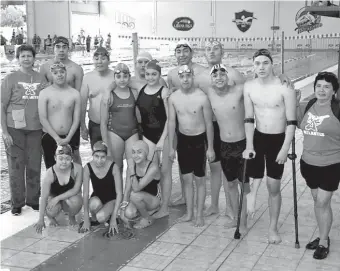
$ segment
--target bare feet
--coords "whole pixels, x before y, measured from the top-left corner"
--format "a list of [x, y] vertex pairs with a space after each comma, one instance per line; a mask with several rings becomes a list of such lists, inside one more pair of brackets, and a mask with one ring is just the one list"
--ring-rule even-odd
[[203, 227], [204, 225], [204, 220], [202, 216], [198, 216], [197, 215], [196, 220], [194, 224], [195, 227]]
[[193, 216], [193, 215], [186, 214], [184, 215], [177, 220], [178, 223], [187, 222], [192, 220]]
[[143, 229], [153, 224], [153, 220], [151, 219], [141, 218], [140, 221], [137, 222], [133, 227], [136, 229]]
[[253, 219], [255, 214], [256, 202], [256, 195], [253, 195], [255, 194], [251, 192], [247, 194], [247, 213], [251, 219]]
[[248, 229], [246, 226], [241, 226], [241, 224], [239, 230], [242, 235], [243, 235], [247, 233]]
[[69, 225], [72, 226], [76, 226], [77, 224], [75, 216], [69, 216]]
[[226, 228], [235, 228], [237, 226], [237, 222], [234, 218], [231, 222], [227, 222], [224, 226]]
[[185, 205], [186, 204], [185, 199], [186, 198], [182, 197], [181, 198], [175, 201], [170, 203], [170, 206], [174, 206]]
[[168, 216], [169, 216], [169, 210], [165, 210], [161, 208], [159, 211], [152, 215], [153, 218], [158, 219]]
[[55, 218], [49, 218], [50, 221], [49, 226], [54, 227], [55, 227], [59, 226], [59, 224], [56, 220]]
[[281, 243], [282, 240], [277, 230], [269, 230], [268, 235], [268, 242], [271, 244], [277, 244]]
[[209, 216], [214, 214], [218, 214], [219, 212], [219, 208], [214, 206], [211, 206], [203, 212], [203, 216]]

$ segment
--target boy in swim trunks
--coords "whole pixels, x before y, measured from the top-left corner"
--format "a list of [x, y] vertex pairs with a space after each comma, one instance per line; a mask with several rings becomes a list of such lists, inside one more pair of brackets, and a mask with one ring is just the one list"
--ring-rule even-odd
[[[269, 243], [277, 244], [282, 242], [278, 232], [278, 222], [280, 211], [282, 198], [280, 189], [281, 179], [284, 169], [284, 163], [286, 162], [289, 149], [295, 133], [296, 123], [296, 95], [295, 91], [282, 85], [279, 78], [273, 76], [273, 62], [272, 57], [269, 51], [265, 49], [256, 51], [253, 57], [254, 69], [258, 77], [245, 83], [244, 90], [245, 120], [246, 142], [246, 149], [243, 154], [243, 157], [248, 159], [251, 152], [254, 157], [249, 163], [248, 171], [249, 177], [254, 178], [254, 182], [251, 196], [255, 199], [260, 182], [264, 176], [265, 164], [267, 172], [267, 186], [269, 194], [270, 223], [269, 228]], [[254, 131], [254, 116], [256, 121], [256, 128]], [[247, 200], [251, 200], [250, 196]]]
[[149, 151], [148, 145], [144, 141], [140, 140], [133, 144], [132, 149], [132, 158], [134, 162], [134, 174], [129, 174], [124, 193], [124, 198], [121, 215], [123, 220], [136, 218], [138, 211], [142, 217], [134, 226], [134, 228], [139, 229], [145, 228], [151, 225], [154, 221], [151, 214], [158, 210], [160, 206], [160, 193], [159, 189], [160, 175], [160, 170], [158, 166], [150, 160], [147, 159]]
[[38, 100], [38, 108], [40, 121], [43, 127], [43, 133], [41, 141], [45, 164], [47, 169], [55, 164], [55, 159], [54, 154], [58, 145], [70, 144], [74, 152], [79, 148], [78, 141], [74, 136], [79, 126], [80, 112], [80, 93], [75, 89], [69, 86], [66, 81], [67, 75], [66, 66], [62, 63], [57, 61], [51, 67], [51, 72], [53, 80], [53, 84], [40, 92]]
[[177, 149], [179, 166], [183, 177], [185, 197], [187, 208], [187, 212], [180, 220], [181, 222], [190, 221], [193, 217], [194, 200], [193, 189], [193, 180], [195, 179], [197, 190], [197, 216], [194, 224], [198, 227], [204, 226], [203, 211], [205, 200], [206, 191], [205, 182], [205, 173], [206, 155], [210, 163], [215, 157], [213, 146], [213, 140], [214, 134], [212, 123], [212, 112], [208, 98], [202, 91], [194, 86], [194, 72], [189, 66], [185, 65], [178, 68], [178, 77], [182, 86], [179, 90], [172, 93], [169, 99], [169, 117], [168, 122], [170, 151], [169, 155], [172, 161], [175, 157], [174, 140], [176, 124], [176, 117], [178, 120], [179, 128]]
[[[53, 83], [53, 76], [51, 72], [51, 67], [55, 61], [59, 61], [66, 67], [67, 73], [66, 78], [66, 82], [70, 87], [75, 89], [80, 93], [83, 78], [84, 74], [82, 67], [69, 59], [68, 55], [69, 49], [69, 40], [65, 37], [60, 36], [55, 39], [53, 44], [54, 46], [54, 52], [55, 54], [54, 59], [50, 60], [42, 65], [40, 69], [40, 73], [46, 78], [48, 82]], [[73, 148], [74, 150], [74, 161], [81, 164], [81, 160], [79, 152], [80, 138], [80, 127], [79, 125], [76, 131], [73, 136], [72, 141], [74, 144]]]
[[[114, 230], [118, 231], [116, 220], [123, 195], [123, 186], [122, 179], [119, 168], [115, 163], [107, 159], [107, 146], [101, 141], [97, 141], [93, 147], [92, 157], [93, 157], [92, 161], [88, 163], [84, 166], [83, 185], [84, 211], [84, 222], [81, 223], [80, 227], [80, 232], [85, 232], [90, 230], [90, 226], [100, 225], [100, 223], [104, 223], [111, 217], [109, 231], [114, 233]], [[90, 179], [93, 188], [93, 192], [89, 200], [89, 183]], [[89, 213], [90, 211], [92, 220], [90, 222]]]
[[42, 181], [42, 189], [40, 202], [39, 219], [38, 221], [34, 226], [39, 234], [45, 227], [44, 217], [46, 211], [46, 214], [50, 220], [50, 226], [55, 226], [59, 225], [56, 219], [61, 210], [62, 210], [68, 213], [70, 225], [76, 225], [77, 223], [75, 217], [77, 213], [81, 210], [82, 204], [81, 190], [82, 182], [82, 169], [81, 165], [72, 162], [73, 154], [72, 148], [68, 145], [58, 146], [55, 153], [56, 164], [47, 170]]

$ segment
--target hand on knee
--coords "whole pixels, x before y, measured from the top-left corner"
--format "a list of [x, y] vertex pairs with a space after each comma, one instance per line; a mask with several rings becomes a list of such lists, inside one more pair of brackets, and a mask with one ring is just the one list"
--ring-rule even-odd
[[102, 207], [102, 203], [101, 202], [97, 197], [94, 197], [90, 199], [89, 204], [89, 208], [90, 212], [94, 212], [94, 213], [98, 212], [101, 207]]
[[53, 218], [57, 217], [61, 210], [62, 209], [60, 204], [57, 204], [54, 208], [50, 209], [47, 209], [46, 207], [46, 215], [51, 218]]

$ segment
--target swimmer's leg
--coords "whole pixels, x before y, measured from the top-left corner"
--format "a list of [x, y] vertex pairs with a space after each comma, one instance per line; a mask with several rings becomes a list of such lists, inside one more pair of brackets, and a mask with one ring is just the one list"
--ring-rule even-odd
[[[59, 225], [56, 219], [56, 218], [59, 214], [62, 209], [61, 202], [59, 202], [55, 207], [51, 209], [47, 209], [46, 207], [46, 214], [50, 221], [50, 226], [57, 226]], [[49, 197], [48, 201], [52, 199], [52, 197]]]
[[77, 213], [78, 214], [81, 209], [83, 204], [83, 200], [81, 195], [79, 194], [69, 198], [64, 201], [62, 201], [62, 207], [65, 212], [68, 212], [69, 218], [69, 224], [72, 226], [78, 225], [77, 224], [75, 217]]
[[199, 177], [195, 176], [195, 180], [197, 191], [197, 215], [195, 225], [197, 227], [202, 227], [204, 226], [203, 211], [206, 195], [206, 181], [205, 176], [201, 177]]
[[229, 194], [229, 187], [228, 182], [222, 171], [222, 177], [224, 190], [226, 201], [226, 205], [225, 216], [229, 218], [231, 220], [233, 220], [234, 216], [231, 204], [231, 202]]
[[210, 179], [211, 187], [211, 206], [207, 209], [204, 212], [204, 216], [210, 216], [210, 215], [219, 213], [219, 194], [221, 187], [222, 181], [221, 177], [222, 171], [220, 161], [210, 163], [210, 175], [211, 181]]
[[267, 186], [269, 194], [268, 202], [269, 208], [270, 219], [269, 234], [268, 239], [269, 237], [269, 243], [277, 244], [281, 242], [281, 238], [278, 232], [278, 222], [281, 206], [281, 204], [282, 200], [280, 186], [281, 188], [281, 180], [271, 178], [267, 176]]
[[[125, 157], [127, 161], [132, 161], [132, 147], [135, 142], [139, 140], [138, 135], [138, 133], [137, 133], [133, 135], [125, 141]], [[127, 168], [126, 172], [126, 176], [129, 176], [128, 172], [129, 168]], [[129, 163], [128, 164], [129, 166]]]
[[183, 174], [184, 189], [183, 191], [185, 196], [186, 206], [186, 214], [180, 218], [179, 219], [178, 221], [181, 222], [186, 222], [192, 220], [193, 216], [194, 199], [194, 195], [193, 180], [194, 176], [193, 173]]
[[99, 223], [105, 223], [109, 219], [113, 212], [116, 200], [111, 200], [103, 205], [101, 209], [96, 213], [96, 218]]
[[108, 131], [108, 137], [110, 150], [110, 154], [114, 162], [118, 165], [121, 170], [121, 174], [122, 174], [123, 164], [123, 157], [125, 149], [125, 143], [123, 139], [112, 131]]
[[96, 216], [98, 212], [103, 206], [102, 202], [101, 201], [97, 196], [94, 196], [89, 199], [89, 208], [91, 215], [91, 224], [98, 224], [98, 222]]
[[[137, 217], [138, 213], [138, 211], [136, 207], [131, 200], [130, 202], [123, 213], [123, 218], [126, 218], [127, 220], [131, 220]], [[123, 220], [126, 222], [124, 219]]]
[[[185, 192], [184, 194], [185, 186], [184, 180], [183, 177], [183, 173], [182, 175], [180, 168], [179, 170], [179, 176], [181, 184], [181, 197], [177, 200], [170, 203], [170, 206], [177, 206], [186, 204], [185, 197]], [[174, 137], [174, 149], [177, 149], [178, 141], [178, 137], [176, 134]]]
[[239, 181], [236, 179], [232, 181], [228, 181], [228, 189], [229, 197], [231, 202], [232, 216], [233, 214], [232, 221], [225, 224], [225, 227], [229, 228], [233, 228], [237, 226], [237, 222], [239, 203], [239, 194], [238, 185]]

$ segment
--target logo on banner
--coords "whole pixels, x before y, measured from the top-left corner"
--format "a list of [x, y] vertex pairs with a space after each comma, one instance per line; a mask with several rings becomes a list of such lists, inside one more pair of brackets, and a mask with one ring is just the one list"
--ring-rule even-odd
[[172, 25], [173, 25], [174, 28], [179, 31], [187, 31], [191, 30], [194, 26], [194, 22], [191, 18], [187, 17], [179, 17], [174, 20]]
[[295, 21], [297, 26], [295, 29], [295, 31], [299, 34], [303, 32], [309, 32], [313, 30], [322, 26], [323, 25], [321, 22], [321, 16], [308, 12], [305, 11], [305, 8], [301, 8], [297, 13], [295, 19]]
[[235, 15], [235, 19], [231, 21], [237, 24], [236, 25], [240, 31], [245, 32], [251, 27], [253, 20], [258, 18], [253, 17], [253, 12], [249, 12], [245, 10], [240, 11], [242, 12], [236, 12]]

